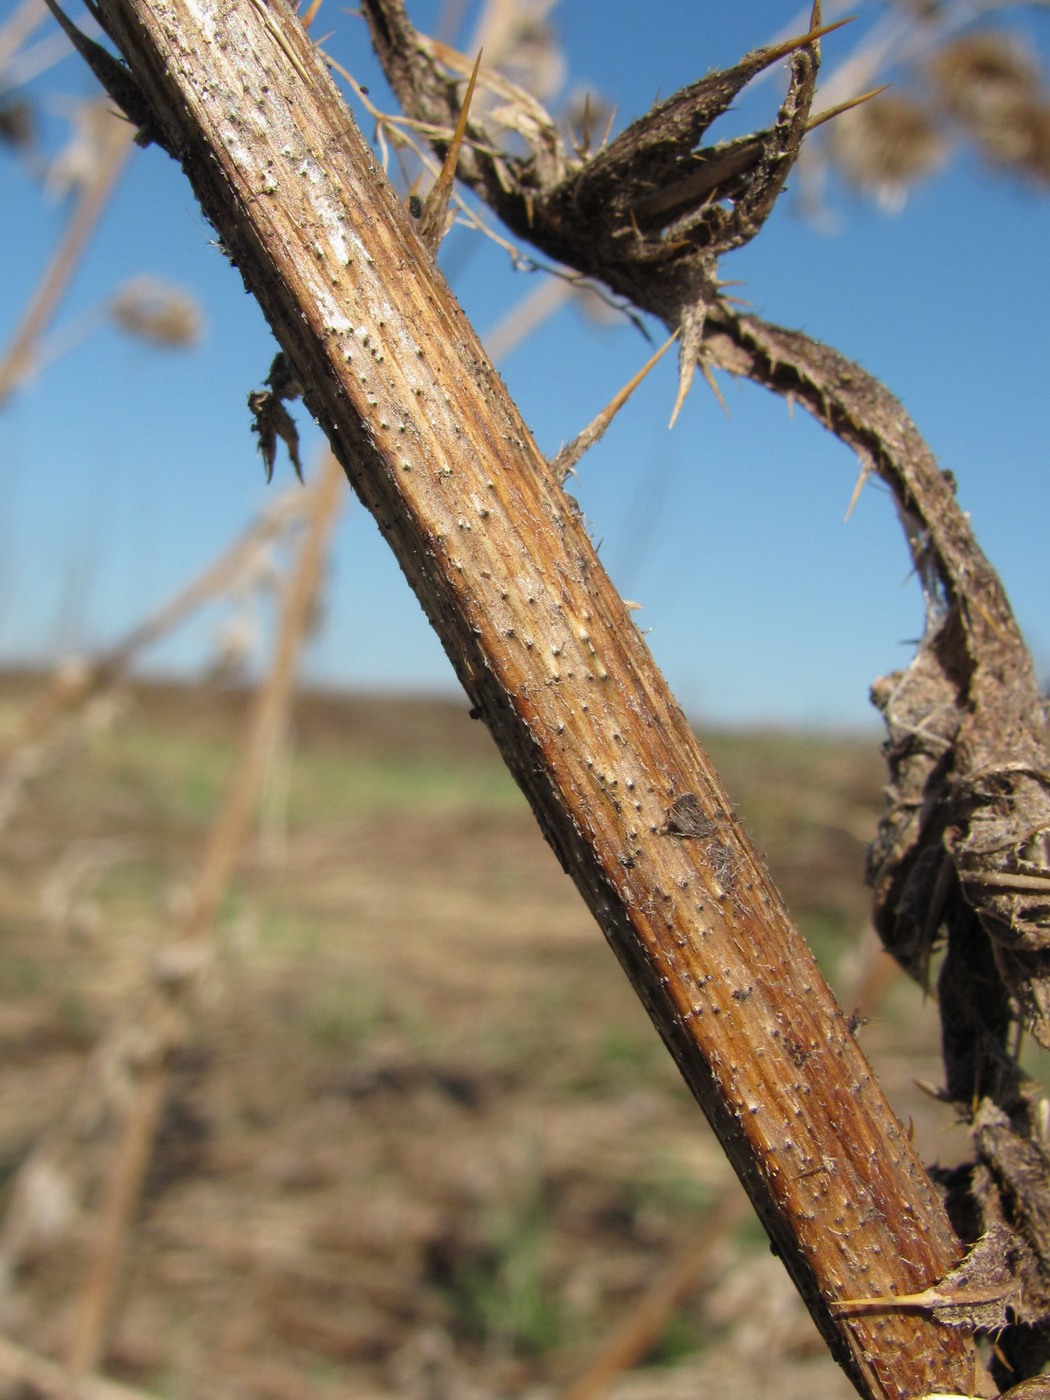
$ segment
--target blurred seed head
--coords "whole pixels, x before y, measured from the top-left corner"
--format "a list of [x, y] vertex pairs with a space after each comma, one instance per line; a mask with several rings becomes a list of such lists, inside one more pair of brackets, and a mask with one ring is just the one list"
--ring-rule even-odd
[[938, 49], [928, 64], [929, 79], [940, 107], [965, 130], [990, 163], [1020, 171], [1043, 183], [1050, 183], [1050, 101], [1044, 88], [1038, 61], [1016, 35], [995, 29], [986, 29], [960, 37]]
[[929, 61], [928, 74], [939, 102], [955, 119], [967, 125], [979, 126], [1037, 94], [1039, 90], [1039, 70], [1034, 58], [1014, 35], [998, 30], [987, 29], [965, 35], [942, 46]]
[[920, 21], [928, 21], [937, 18], [940, 14], [943, 8], [942, 0], [896, 0], [897, 8], [901, 9], [912, 15]]
[[182, 290], [149, 276], [143, 276], [131, 280], [119, 291], [110, 304], [110, 315], [118, 327], [126, 333], [160, 347], [172, 349], [189, 348], [202, 338], [204, 324], [202, 312], [195, 300]]
[[27, 99], [5, 94], [0, 97], [0, 141], [9, 146], [20, 155], [31, 155], [36, 148], [36, 135], [33, 109]]
[[1009, 113], [1009, 117], [991, 124], [976, 137], [983, 155], [991, 162], [1020, 172], [1043, 184], [1050, 185], [1050, 103], [1040, 98], [1020, 104]]
[[565, 61], [550, 27], [543, 18], [522, 14], [518, 18], [507, 45], [504, 63], [512, 79], [542, 101], [549, 99], [561, 86], [565, 77]]
[[206, 670], [209, 679], [219, 683], [229, 684], [243, 678], [247, 672], [251, 658], [260, 641], [260, 627], [257, 619], [244, 612], [238, 612], [226, 622], [214, 639], [214, 651]]
[[45, 183], [49, 193], [62, 197], [91, 185], [99, 178], [99, 172], [113, 161], [115, 152], [127, 144], [128, 121], [114, 113], [112, 101], [107, 97], [77, 104], [72, 112], [70, 138], [51, 163], [47, 171]]
[[903, 206], [910, 188], [936, 171], [947, 158], [947, 146], [929, 112], [914, 98], [902, 93], [889, 93], [872, 100], [838, 117], [830, 124], [829, 151], [831, 158], [845, 178], [861, 192], [874, 196], [884, 208], [895, 210]]
[[474, 40], [475, 46], [484, 48], [485, 62], [497, 68], [508, 78], [541, 102], [549, 100], [561, 87], [565, 79], [566, 61], [546, 16], [555, 0], [489, 0]]

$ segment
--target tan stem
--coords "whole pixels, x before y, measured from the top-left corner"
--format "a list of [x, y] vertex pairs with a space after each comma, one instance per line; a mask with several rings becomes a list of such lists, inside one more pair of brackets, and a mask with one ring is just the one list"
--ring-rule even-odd
[[32, 373], [35, 355], [41, 336], [49, 323], [74, 272], [130, 153], [134, 132], [129, 122], [114, 117], [107, 121], [95, 168], [80, 193], [63, 237], [0, 364], [0, 408], [23, 380]]
[[342, 472], [332, 454], [327, 451], [313, 487], [314, 497], [304, 540], [285, 596], [277, 641], [267, 680], [258, 697], [237, 772], [213, 826], [196, 885], [192, 911], [181, 934], [185, 938], [198, 938], [210, 932], [222, 897], [247, 834], [253, 808], [287, 713], [299, 658], [321, 582], [329, 539], [337, 514], [336, 507], [344, 488]]
[[109, 1181], [99, 1232], [94, 1247], [93, 1262], [78, 1301], [68, 1359], [67, 1400], [87, 1400], [83, 1381], [98, 1369], [123, 1252], [123, 1245], [131, 1215], [140, 1196], [168, 1084], [168, 1072], [160, 1061], [146, 1068], [137, 1082], [135, 1096], [126, 1122], [114, 1170]]
[[[315, 602], [343, 485], [341, 469], [328, 452], [316, 480], [306, 531], [285, 593], [277, 641], [269, 675], [258, 696], [240, 762], [209, 835], [189, 913], [180, 931], [181, 945], [198, 943], [211, 932], [217, 909], [247, 835], [253, 806], [290, 701], [298, 658]], [[179, 986], [160, 986], [146, 1019], [153, 1034], [152, 1060], [138, 1075], [133, 1102], [126, 1117], [89, 1270], [78, 1300], [69, 1359], [69, 1400], [87, 1400], [83, 1383], [100, 1365], [127, 1232], [144, 1181], [170, 1077], [164, 1028], [171, 998]]]

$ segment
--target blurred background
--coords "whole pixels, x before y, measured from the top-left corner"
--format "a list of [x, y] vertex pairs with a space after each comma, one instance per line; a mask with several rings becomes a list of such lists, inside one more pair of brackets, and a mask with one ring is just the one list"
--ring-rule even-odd
[[[0, 0], [0, 167], [5, 195], [0, 274], [0, 1037], [0, 1396], [63, 1392], [70, 1372], [91, 1396], [295, 1397], [694, 1396], [742, 1386], [752, 1396], [844, 1398], [851, 1391], [830, 1361], [635, 998], [463, 699], [414, 599], [365, 512], [350, 500], [300, 405], [304, 487], [283, 454], [268, 485], [246, 405], [277, 349], [171, 159], [136, 148], [39, 0]], [[922, 602], [888, 495], [869, 482], [846, 520], [858, 470], [849, 453], [800, 411], [719, 375], [723, 407], [700, 379], [670, 432], [677, 373], [669, 358], [652, 372], [571, 482], [596, 542], [815, 950], [926, 1161], [953, 1162], [966, 1145], [948, 1110], [917, 1085], [938, 1082], [936, 1012], [873, 946], [862, 872], [885, 781], [867, 691], [873, 677], [907, 663], [922, 625]], [[818, 111], [889, 81], [888, 92], [816, 132], [766, 230], [721, 267], [758, 313], [827, 341], [884, 379], [925, 433], [1005, 582], [1042, 674], [1049, 672], [1046, 432], [1050, 6], [986, 0], [886, 0], [826, 39]], [[420, 28], [507, 71], [569, 125], [621, 129], [657, 98], [756, 46], [807, 30], [809, 11], [780, 0], [719, 7], [667, 3], [653, 14], [596, 0], [418, 0], [408, 11]], [[664, 338], [595, 291], [584, 294], [463, 218], [443, 243], [441, 263], [544, 449], [552, 454], [591, 420]], [[310, 32], [368, 94], [349, 100], [367, 134], [393, 106], [354, 11], [323, 5]], [[725, 137], [769, 123], [785, 83], [781, 66], [754, 83], [713, 134]], [[390, 174], [403, 192], [430, 179], [382, 123]]]

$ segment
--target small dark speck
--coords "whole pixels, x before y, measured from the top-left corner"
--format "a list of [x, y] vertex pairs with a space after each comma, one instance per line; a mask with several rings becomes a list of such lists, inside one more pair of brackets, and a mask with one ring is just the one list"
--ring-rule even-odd
[[752, 988], [748, 987], [746, 988], [737, 989], [732, 992], [732, 998], [738, 1002], [743, 1002], [749, 999], [752, 994]]

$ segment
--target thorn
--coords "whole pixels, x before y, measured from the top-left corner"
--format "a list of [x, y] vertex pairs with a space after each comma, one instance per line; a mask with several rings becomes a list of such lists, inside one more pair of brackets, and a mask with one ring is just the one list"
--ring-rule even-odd
[[691, 387], [696, 365], [701, 358], [701, 352], [706, 312], [706, 305], [701, 302], [682, 311], [680, 324], [681, 340], [679, 352], [679, 385], [668, 427], [672, 430]]
[[840, 115], [876, 97], [885, 91], [891, 85], [887, 83], [865, 93], [838, 104], [818, 114], [810, 119], [806, 128], [807, 133]]
[[821, 9], [821, 0], [813, 0], [810, 19], [810, 29], [812, 30], [818, 27], [821, 23], [822, 16]]
[[[773, 46], [764, 51], [762, 63], [763, 67], [767, 67], [798, 50], [812, 45], [827, 35], [854, 21], [855, 16], [848, 16], [837, 21], [812, 28], [806, 33]], [[814, 8], [819, 10], [819, 2]]]
[[884, 1310], [894, 1310], [899, 1308], [924, 1310], [934, 1314], [938, 1311], [957, 1310], [987, 1303], [1000, 1303], [1007, 1295], [1009, 1286], [998, 1279], [990, 1283], [976, 1282], [959, 1285], [950, 1274], [948, 1279], [917, 1293], [879, 1295], [849, 1299], [829, 1300], [828, 1305], [831, 1309], [850, 1309], [873, 1308]]
[[708, 385], [716, 399], [722, 408], [727, 418], [731, 420], [731, 414], [718, 384], [714, 377], [712, 369], [705, 359], [700, 361], [701, 370]]
[[905, 1294], [889, 1294], [838, 1300], [829, 1300], [828, 1306], [832, 1309], [874, 1308], [885, 1309], [901, 1308], [927, 1310], [931, 1310], [944, 1301], [944, 1297], [935, 1286], [917, 1293]]
[[302, 63], [280, 25], [273, 19], [261, 0], [252, 0], [253, 5], [271, 36], [280, 48], [306, 86], [310, 87], [310, 79]]
[[459, 118], [441, 170], [425, 201], [418, 229], [419, 235], [433, 257], [437, 252], [445, 232], [446, 217], [455, 177], [459, 154], [466, 131], [469, 110], [481, 62], [482, 51], [479, 50], [467, 87]]
[[[998, 1339], [993, 1335], [989, 1335], [989, 1343], [992, 1350], [1001, 1364], [1010, 1372], [1014, 1369], [1001, 1348]], [[1038, 1391], [1031, 1391], [1034, 1400], [1038, 1400]], [[970, 1396], [965, 1400], [973, 1400]]]
[[849, 521], [862, 492], [864, 486], [872, 473], [871, 463], [864, 463], [861, 468], [844, 518], [844, 524]]
[[610, 402], [580, 434], [557, 453], [550, 463], [552, 470], [559, 481], [563, 482], [590, 446], [600, 439], [616, 414], [637, 387], [677, 338], [679, 334], [677, 330], [615, 396]]
[[693, 357], [681, 355], [680, 362], [679, 385], [668, 426], [672, 430], [691, 387], [696, 363]]
[[301, 17], [301, 22], [305, 30], [308, 29], [317, 15], [324, 0], [310, 0], [310, 3]]
[[603, 136], [599, 147], [599, 151], [604, 150], [608, 143], [615, 117], [618, 110], [614, 105], [610, 111]]
[[916, 1088], [938, 1102], [942, 1103], [946, 1103], [950, 1102], [945, 1090], [929, 1080], [925, 1080], [915, 1079], [913, 1082]]
[[582, 119], [582, 128], [580, 154], [586, 157], [591, 154], [591, 120], [592, 116], [590, 104], [590, 91], [585, 91]]

